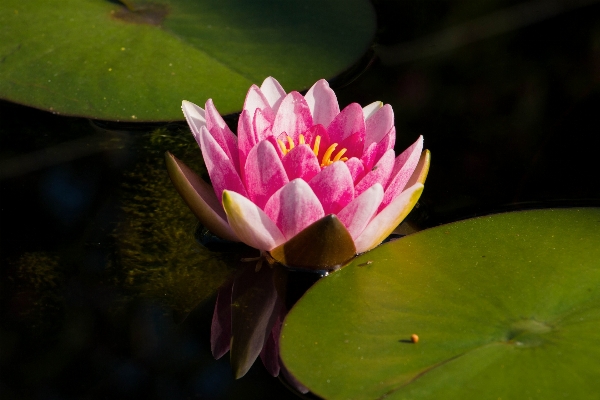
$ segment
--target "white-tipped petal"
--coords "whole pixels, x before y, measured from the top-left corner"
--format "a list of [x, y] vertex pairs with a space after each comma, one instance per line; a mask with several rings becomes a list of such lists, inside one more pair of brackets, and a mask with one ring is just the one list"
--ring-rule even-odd
[[285, 91], [282, 87], [277, 80], [272, 77], [267, 77], [263, 82], [260, 88], [263, 94], [269, 103], [274, 112], [276, 113], [278, 109], [281, 102], [286, 95]]
[[303, 180], [298, 178], [293, 180], [274, 193], [265, 206], [265, 213], [271, 217], [288, 240], [292, 238], [305, 228], [321, 218], [325, 215], [321, 203], [309, 185]]
[[378, 214], [374, 217], [361, 234], [355, 241], [355, 245], [358, 253], [366, 252], [380, 244], [402, 221], [412, 209], [418, 200], [423, 190], [423, 184], [417, 183], [406, 190], [396, 198]]
[[303, 133], [313, 126], [313, 122], [311, 113], [309, 107], [304, 98], [299, 92], [292, 91], [283, 99], [275, 117], [272, 129], [272, 133], [276, 137], [284, 133], [295, 141], [297, 141], [298, 135]]
[[209, 132], [206, 127], [202, 127], [198, 137], [206, 167], [210, 177], [217, 199], [221, 199], [223, 190], [233, 190], [246, 196], [247, 194], [245, 187], [230, 157], [225, 152], [213, 136]]
[[372, 143], [379, 143], [394, 125], [394, 115], [392, 107], [388, 104], [387, 104], [377, 110], [366, 120], [365, 141], [366, 146], [368, 146]]
[[363, 108], [363, 113], [365, 121], [369, 119], [375, 112], [383, 106], [383, 102], [379, 101], [376, 101], [364, 107]]
[[325, 79], [321, 79], [312, 86], [306, 94], [305, 97], [311, 112], [313, 119], [313, 124], [320, 124], [324, 126], [329, 126], [329, 125], [340, 111], [336, 95]]
[[383, 198], [384, 193], [382, 185], [378, 183], [375, 184], [358, 196], [338, 213], [337, 216], [344, 225], [345, 225], [353, 239], [356, 240], [374, 216]]
[[285, 238], [275, 223], [269, 217], [265, 212], [247, 198], [235, 192], [226, 190], [223, 193], [223, 207], [227, 215], [229, 224], [240, 240], [252, 247], [262, 250], [269, 251], [286, 241]]
[[273, 114], [269, 103], [259, 87], [255, 85], [252, 85], [249, 90], [244, 101], [243, 110], [247, 110], [250, 116], [254, 116], [256, 109], [260, 109], [263, 113], [268, 114]]
[[380, 207], [383, 209], [386, 206], [407, 187], [407, 183], [412, 175], [419, 161], [423, 147], [423, 138], [421, 135], [414, 143], [397, 157], [396, 158], [392, 172], [387, 186], [385, 189], [384, 199]]
[[195, 104], [185, 100], [182, 100], [182, 110], [189, 126], [195, 136], [197, 136], [203, 126], [206, 126], [205, 110]]

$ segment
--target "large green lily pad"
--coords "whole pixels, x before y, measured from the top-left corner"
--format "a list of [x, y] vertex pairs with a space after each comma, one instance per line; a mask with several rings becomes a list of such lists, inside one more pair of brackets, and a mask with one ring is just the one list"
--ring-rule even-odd
[[[555, 398], [596, 399], [600, 390], [600, 220], [600, 208], [531, 211], [492, 215], [429, 229], [382, 246], [358, 258], [348, 266], [315, 284], [296, 305], [285, 320], [281, 338], [281, 356], [288, 369], [313, 392], [327, 399], [544, 399]], [[419, 335], [418, 344], [411, 341], [411, 334]]]
[[2, 0], [0, 7], [0, 98], [63, 114], [83, 116], [109, 120], [154, 121], [183, 119], [180, 107], [182, 98], [202, 104], [211, 97], [220, 111], [225, 114], [240, 110], [247, 90], [252, 83], [260, 84], [269, 74], [278, 79], [287, 91], [306, 89], [318, 79], [332, 77], [346, 69], [367, 50], [375, 30], [374, 12], [368, 0], [156, 0], [152, 2], [93, 0]]

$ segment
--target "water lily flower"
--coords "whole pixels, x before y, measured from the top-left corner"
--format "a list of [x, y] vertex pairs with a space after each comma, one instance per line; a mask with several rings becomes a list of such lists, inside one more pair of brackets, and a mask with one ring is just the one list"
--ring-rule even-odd
[[252, 85], [248, 91], [238, 123], [237, 136], [230, 130], [210, 98], [203, 108], [183, 100], [183, 113], [200, 148], [212, 183], [212, 187], [171, 154], [167, 153], [167, 166], [172, 180], [185, 201], [204, 225], [216, 235], [227, 240], [244, 242], [285, 265], [293, 267], [330, 270], [338, 268], [357, 254], [368, 251], [381, 243], [407, 215], [420, 197], [430, 164], [430, 152], [423, 149], [423, 138], [419, 137], [410, 147], [396, 157], [394, 147], [396, 136], [392, 106], [377, 101], [364, 107], [354, 102], [340, 111], [336, 95], [325, 80], [317, 81], [304, 96], [295, 91], [286, 94], [277, 80], [269, 76], [260, 87]]

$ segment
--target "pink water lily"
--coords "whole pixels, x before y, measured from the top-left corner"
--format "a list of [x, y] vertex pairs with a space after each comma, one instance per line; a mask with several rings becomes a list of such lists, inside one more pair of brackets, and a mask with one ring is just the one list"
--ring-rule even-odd
[[364, 107], [354, 102], [340, 111], [336, 95], [325, 80], [317, 81], [304, 96], [294, 91], [286, 93], [275, 78], [269, 77], [260, 86], [252, 85], [248, 91], [235, 135], [220, 116], [211, 99], [206, 102], [204, 109], [188, 101], [183, 102], [182, 109], [194, 136], [201, 149], [212, 184], [212, 188], [171, 154], [167, 153], [167, 163], [171, 179], [190, 207], [206, 227], [221, 238], [243, 242], [290, 266], [320, 269], [334, 269], [355, 255], [369, 250], [381, 243], [408, 214], [420, 196], [429, 167], [430, 154], [423, 150], [423, 138], [419, 137], [410, 147], [396, 157], [393, 149], [396, 136], [393, 111], [391, 105], [375, 102]]

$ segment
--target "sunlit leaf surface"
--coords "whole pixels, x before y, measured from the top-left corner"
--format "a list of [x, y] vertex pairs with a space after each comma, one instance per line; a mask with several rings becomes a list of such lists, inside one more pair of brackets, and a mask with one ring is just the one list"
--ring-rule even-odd
[[[599, 208], [528, 211], [487, 216], [429, 229], [382, 246], [356, 259], [348, 266], [315, 284], [292, 310], [284, 323], [281, 341], [281, 356], [288, 369], [313, 392], [327, 399], [467, 399], [532, 399], [563, 398], [594, 399], [600, 390], [600, 214]], [[410, 341], [413, 334], [419, 335], [418, 344]]]
[[333, 77], [352, 65], [366, 50], [376, 29], [373, 8], [367, 0], [292, 0], [280, 1], [258, 0], [157, 0], [153, 2], [133, 1], [122, 2], [103, 0], [3, 0], [0, 7], [0, 98], [64, 114], [111, 120], [148, 121], [183, 119], [180, 107], [182, 98], [202, 104], [211, 96], [221, 112], [226, 114], [240, 110], [248, 87], [270, 75], [275, 76], [287, 90], [308, 88], [316, 79]]

